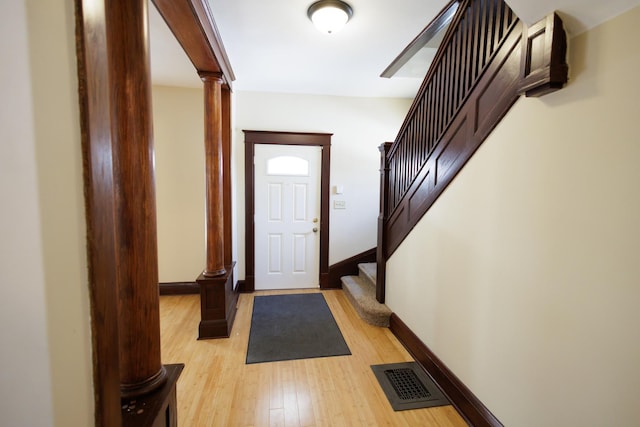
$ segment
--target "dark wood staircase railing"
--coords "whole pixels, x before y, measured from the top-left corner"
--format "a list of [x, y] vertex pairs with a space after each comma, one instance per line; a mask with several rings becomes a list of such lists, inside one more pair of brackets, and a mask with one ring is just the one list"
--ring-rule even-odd
[[[379, 221], [378, 252], [377, 262], [379, 272], [385, 272], [385, 263], [514, 103], [521, 94], [540, 96], [562, 88], [567, 81], [568, 68], [565, 62], [566, 50], [566, 38], [560, 18], [554, 13], [529, 28], [522, 23], [503, 0], [464, 0], [459, 2], [459, 6], [397, 137], [391, 146], [381, 150], [381, 207]], [[383, 303], [385, 274], [378, 273], [377, 299]]]
[[460, 7], [464, 13], [457, 14], [452, 22], [447, 42], [439, 51], [411, 110], [399, 134], [388, 155], [390, 168], [389, 206], [391, 213], [399, 206], [419, 171], [435, 149], [445, 132], [503, 42], [506, 40], [517, 19], [507, 5], [501, 1], [474, 1]]

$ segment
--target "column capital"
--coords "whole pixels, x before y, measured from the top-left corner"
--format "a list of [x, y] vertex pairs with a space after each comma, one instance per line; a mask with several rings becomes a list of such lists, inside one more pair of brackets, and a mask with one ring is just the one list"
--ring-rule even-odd
[[208, 81], [218, 82], [222, 84], [224, 81], [222, 72], [197, 71], [199, 76], [203, 82], [210, 82]]

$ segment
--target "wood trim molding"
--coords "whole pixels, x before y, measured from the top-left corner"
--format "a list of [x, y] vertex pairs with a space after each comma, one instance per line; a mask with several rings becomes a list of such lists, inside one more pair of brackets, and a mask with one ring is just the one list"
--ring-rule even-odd
[[113, 285], [117, 281], [116, 258], [118, 247], [113, 229], [115, 221], [115, 204], [114, 181], [112, 167], [112, 151], [107, 147], [100, 147], [93, 142], [110, 141], [112, 137], [110, 114], [111, 108], [107, 38], [106, 5], [102, 2], [90, 2], [86, 0], [75, 0], [76, 42], [83, 165], [83, 172], [87, 242], [88, 274], [90, 300], [95, 418], [96, 427], [117, 426], [122, 424], [120, 393], [119, 360], [118, 310], [117, 288]]
[[421, 32], [392, 62], [382, 73], [380, 77], [391, 78], [409, 61], [432, 39], [450, 23], [454, 16], [459, 4], [459, 0], [450, 0], [447, 4], [425, 28]]
[[375, 262], [377, 250], [376, 248], [372, 248], [349, 258], [329, 266], [327, 288], [336, 289], [342, 288], [341, 277], [351, 275], [357, 275], [359, 272], [358, 264], [365, 263]]
[[236, 80], [218, 30], [208, 4], [207, 0], [152, 0], [157, 9], [178, 41], [198, 72], [217, 72], [222, 74], [226, 84], [231, 88], [231, 82]]
[[244, 286], [241, 292], [253, 292], [255, 288], [255, 229], [254, 222], [255, 206], [254, 202], [255, 196], [255, 190], [254, 186], [255, 174], [254, 166], [255, 144], [322, 146], [321, 182], [321, 207], [320, 230], [320, 274], [319, 281], [321, 290], [331, 288], [329, 284], [329, 210], [330, 188], [330, 157], [331, 139], [332, 133], [309, 133], [244, 130], [245, 138], [245, 279]]
[[529, 97], [539, 97], [563, 88], [568, 80], [568, 66], [566, 62], [567, 46], [566, 35], [562, 21], [556, 13], [552, 13], [544, 19], [529, 27], [523, 29], [524, 34], [522, 46], [521, 79], [519, 92]]
[[159, 293], [161, 296], [176, 295], [183, 295], [200, 294], [200, 288], [197, 282], [166, 282], [164, 283], [159, 283]]
[[251, 292], [246, 290], [246, 284], [245, 280], [239, 279], [236, 283], [235, 289], [237, 293], [246, 293]]
[[420, 340], [396, 314], [392, 313], [389, 327], [391, 331], [411, 354], [414, 358], [427, 372], [447, 396], [452, 404], [469, 424], [473, 426], [489, 426], [502, 427], [503, 425], [491, 412], [451, 370]]
[[244, 286], [238, 289], [242, 292], [253, 292], [255, 289], [255, 225], [254, 221], [255, 207], [254, 199], [255, 195], [255, 188], [254, 184], [255, 176], [253, 161], [255, 154], [255, 144], [245, 142], [245, 241], [245, 277]]
[[205, 0], [191, 0], [193, 7], [197, 14], [215, 57], [231, 91], [231, 82], [236, 79], [220, 34], [216, 24], [211, 10], [209, 1]]

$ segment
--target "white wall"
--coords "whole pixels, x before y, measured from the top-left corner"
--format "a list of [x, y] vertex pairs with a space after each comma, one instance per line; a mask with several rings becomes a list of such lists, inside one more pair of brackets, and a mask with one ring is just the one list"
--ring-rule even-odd
[[64, 0], [0, 2], [0, 36], [4, 41], [0, 46], [0, 56], [4, 58], [0, 73], [0, 200], [0, 282], [3, 286], [3, 297], [0, 303], [0, 399], [0, 426], [87, 426], [93, 424], [93, 398], [89, 308], [85, 252], [85, 231], [75, 54], [73, 2]]
[[[379, 145], [387, 141], [393, 141], [408, 111], [411, 101], [406, 99], [358, 98], [345, 97], [248, 92], [237, 92], [236, 97], [236, 117], [233, 159], [235, 170], [235, 187], [238, 235], [237, 239], [239, 276], [244, 279], [244, 137], [243, 130], [256, 130], [333, 133], [331, 141], [331, 197], [329, 263], [333, 264], [376, 246], [377, 221], [379, 197]], [[346, 210], [333, 210], [333, 200], [345, 200]], [[336, 195], [333, 190], [336, 185], [344, 185], [344, 194]]]
[[571, 82], [565, 89], [541, 99], [520, 99], [389, 261], [387, 272], [387, 304], [456, 375], [471, 389], [506, 426], [639, 426], [638, 391], [640, 384], [640, 311], [637, 306], [640, 299], [640, 136], [640, 80], [640, 50], [629, 44], [640, 39], [640, 7], [571, 40]]
[[204, 97], [203, 90], [199, 89], [153, 86], [152, 94], [153, 102], [153, 119], [154, 131], [158, 241], [159, 281], [163, 283], [172, 282], [190, 282], [195, 280], [205, 267], [205, 175], [204, 142]]

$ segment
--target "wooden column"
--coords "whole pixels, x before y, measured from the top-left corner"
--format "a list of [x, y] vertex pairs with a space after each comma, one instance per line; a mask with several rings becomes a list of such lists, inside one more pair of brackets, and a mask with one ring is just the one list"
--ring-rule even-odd
[[163, 385], [166, 380], [166, 372], [160, 360], [160, 341], [155, 189], [150, 80], [147, 27], [148, 13], [146, 0], [114, 0], [106, 2], [108, 47], [111, 72], [110, 98], [112, 131], [111, 150], [113, 157], [115, 208], [114, 230], [116, 241], [116, 283], [118, 295], [118, 315], [120, 378], [121, 395], [125, 398], [139, 396], [150, 392]]
[[237, 295], [233, 287], [233, 272], [234, 264], [231, 258], [231, 249], [230, 240], [225, 244], [225, 236], [230, 239], [231, 223], [230, 200], [230, 175], [225, 170], [225, 165], [230, 168], [230, 91], [224, 87], [221, 73], [200, 72], [200, 77], [204, 83], [205, 95], [205, 135], [206, 217], [206, 268], [196, 280], [200, 287], [201, 311], [201, 320], [199, 326], [199, 339], [229, 337], [236, 312]]
[[122, 424], [119, 368], [118, 304], [116, 261], [117, 257], [117, 243], [114, 232], [115, 216], [115, 204], [111, 119], [109, 91], [109, 63], [107, 43], [106, 5], [88, 0], [76, 0], [76, 40], [80, 120], [82, 139], [84, 192], [87, 233], [87, 249], [89, 292], [91, 307], [91, 320], [95, 417], [95, 426], [117, 426]]
[[233, 260], [232, 247], [232, 231], [233, 225], [232, 221], [231, 184], [231, 137], [232, 128], [231, 105], [231, 89], [226, 85], [222, 87], [222, 131], [223, 153], [223, 185], [224, 189], [223, 194], [224, 224], [224, 262], [225, 266], [232, 264]]
[[214, 277], [226, 274], [224, 252], [224, 202], [223, 171], [223, 143], [222, 120], [223, 116], [222, 89], [223, 79], [220, 73], [203, 73], [199, 74], [204, 83], [205, 109], [205, 152], [206, 188], [206, 267], [203, 273], [204, 277]]

